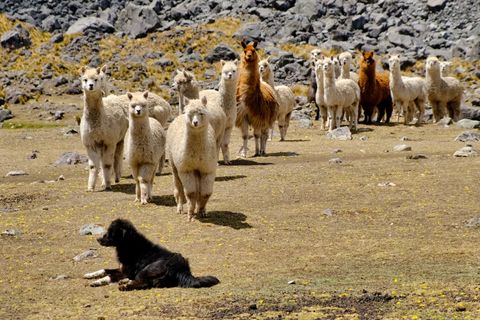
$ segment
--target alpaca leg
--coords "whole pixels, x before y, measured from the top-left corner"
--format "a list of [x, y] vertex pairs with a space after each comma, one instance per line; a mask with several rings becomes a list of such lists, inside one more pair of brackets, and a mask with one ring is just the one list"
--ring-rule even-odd
[[343, 108], [340, 106], [336, 106], [335, 110], [335, 114], [336, 128], [339, 128], [341, 126], [343, 114]]
[[248, 123], [246, 119], [244, 119], [242, 123], [241, 130], [243, 142], [243, 146], [241, 148], [239, 152], [240, 157], [245, 158], [246, 158], [248, 149], [248, 131], [249, 127]]
[[[321, 115], [320, 108], [316, 103], [314, 103], [315, 113], [315, 120], [320, 120]], [[323, 127], [322, 130], [324, 129]]]
[[255, 146], [255, 152], [254, 156], [260, 156], [261, 154], [261, 140], [260, 142], [262, 132], [261, 131], [260, 129], [256, 128], [254, 128], [254, 132]]
[[134, 179], [136, 187], [135, 189], [136, 199], [135, 197], [135, 202], [139, 202], [141, 199], [141, 191], [139, 179], [139, 169], [137, 165], [131, 166], [132, 168], [132, 175]]
[[165, 155], [164, 153], [160, 159], [159, 159], [157, 172], [159, 176], [160, 175], [161, 175], [163, 168], [165, 165]]
[[335, 119], [336, 114], [335, 110], [333, 106], [329, 106], [328, 109], [328, 121], [329, 131], [331, 131], [335, 129], [336, 128]]
[[321, 126], [321, 130], [325, 130], [330, 127], [329, 117], [328, 110], [323, 104], [319, 109], [320, 109], [320, 116]]
[[292, 115], [291, 111], [290, 114], [289, 112], [285, 118], [284, 132], [283, 136], [285, 139], [288, 130], [291, 118], [291, 113]]
[[278, 125], [280, 136], [280, 141], [284, 141], [285, 133], [285, 118], [284, 116], [280, 116], [278, 119]]
[[260, 144], [260, 154], [263, 156], [267, 155], [266, 154], [266, 148], [268, 137], [268, 129], [264, 129], [263, 131], [262, 129]]
[[197, 189], [197, 178], [194, 172], [178, 172], [181, 181], [182, 181], [184, 193], [186, 197], [187, 203], [187, 209], [188, 221], [192, 221], [194, 217], [195, 208], [197, 203], [198, 190]]
[[89, 166], [89, 170], [88, 187], [87, 191], [94, 191], [95, 186], [99, 171], [100, 165], [100, 156], [97, 152], [92, 149], [87, 148], [87, 152], [89, 160], [88, 159]]
[[396, 103], [398, 104], [396, 105], [400, 105], [401, 110], [403, 111], [404, 121], [404, 125], [406, 125], [409, 123], [410, 111], [410, 107], [408, 101], [401, 101]]
[[450, 110], [452, 110], [452, 115], [453, 115], [452, 119], [456, 122], [458, 122], [459, 119], [460, 121], [461, 111], [461, 99], [459, 99], [449, 102], [448, 107], [449, 105]]
[[439, 112], [441, 116], [441, 118], [439, 119], [441, 119], [446, 116], [448, 116], [447, 105], [444, 101], [439, 101], [438, 106]]
[[124, 140], [122, 140], [122, 141], [118, 143], [115, 150], [114, 161], [114, 169], [115, 179], [115, 183], [119, 183], [121, 176], [122, 164], [123, 160]]
[[229, 146], [232, 129], [232, 127], [226, 127], [225, 130], [224, 134], [221, 148], [222, 150], [224, 162], [226, 165], [230, 164], [229, 155]]
[[143, 164], [139, 169], [139, 179], [141, 194], [141, 203], [142, 205], [147, 204], [150, 200], [151, 183], [153, 182], [153, 176], [155, 175], [156, 167], [155, 165], [149, 164]]
[[443, 117], [442, 111], [440, 109], [440, 105], [438, 101], [430, 101], [430, 104], [432, 108], [433, 116], [433, 122], [435, 123], [441, 120]]
[[178, 114], [179, 115], [183, 114], [184, 108], [184, 98], [183, 94], [179, 92], [179, 97]]
[[379, 106], [378, 104], [378, 114], [376, 119], [376, 123], [380, 124], [385, 114], [385, 110], [384, 106], [380, 104]]
[[105, 190], [111, 190], [111, 176], [113, 164], [114, 160], [115, 148], [111, 146], [105, 146], [101, 159], [102, 167], [103, 179], [103, 183]]
[[174, 194], [175, 200], [177, 204], [177, 213], [179, 214], [183, 213], [183, 206], [186, 202], [186, 198], [184, 193], [184, 189], [177, 170], [173, 163], [172, 164], [172, 173], [174, 185]]
[[198, 214], [201, 218], [206, 216], [206, 204], [208, 201], [213, 191], [213, 187], [215, 178], [215, 173], [210, 173], [212, 174], [205, 174], [201, 175], [200, 180], [200, 195], [199, 195], [197, 204]]
[[269, 130], [269, 135], [268, 140], [271, 141], [272, 141], [274, 132], [274, 124]]
[[393, 109], [392, 100], [390, 96], [388, 99], [384, 101], [384, 103], [386, 114], [386, 118], [385, 123], [388, 124], [390, 123], [390, 119], [392, 115], [393, 111]]
[[425, 102], [426, 101], [417, 99], [415, 102], [416, 106], [418, 110], [418, 116], [416, 124], [422, 124], [424, 119], [425, 107]]

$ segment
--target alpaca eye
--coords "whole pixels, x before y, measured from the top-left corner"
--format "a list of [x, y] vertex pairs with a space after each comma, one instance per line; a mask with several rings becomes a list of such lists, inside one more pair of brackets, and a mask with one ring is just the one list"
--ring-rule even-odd
[[86, 83], [87, 83], [87, 79], [82, 80]]

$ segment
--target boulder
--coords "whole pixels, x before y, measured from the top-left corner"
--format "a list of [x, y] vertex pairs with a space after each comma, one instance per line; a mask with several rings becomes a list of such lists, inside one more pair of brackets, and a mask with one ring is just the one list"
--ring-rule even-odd
[[239, 56], [237, 52], [232, 49], [232, 48], [225, 44], [219, 44], [207, 55], [205, 59], [208, 63], [212, 63], [217, 62], [221, 60], [232, 60], [239, 59]]
[[96, 17], [86, 17], [78, 19], [74, 24], [72, 24], [65, 33], [67, 34], [85, 33], [87, 31], [91, 31], [101, 33], [101, 34], [106, 33], [111, 33], [115, 32], [115, 28], [111, 24], [104, 20]]
[[0, 40], [0, 44], [3, 48], [10, 49], [17, 49], [25, 47], [30, 47], [31, 41], [29, 32], [20, 25], [18, 25], [11, 30], [6, 32], [1, 36]]
[[141, 6], [130, 3], [120, 12], [116, 25], [119, 29], [126, 33], [129, 37], [134, 39], [144, 37], [150, 32], [156, 29], [161, 26], [161, 22], [157, 14], [153, 8], [149, 6]]

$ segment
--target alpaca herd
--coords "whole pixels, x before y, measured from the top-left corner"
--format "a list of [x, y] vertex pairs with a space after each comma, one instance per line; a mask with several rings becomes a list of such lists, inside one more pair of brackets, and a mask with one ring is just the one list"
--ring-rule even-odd
[[[124, 152], [135, 182], [135, 201], [145, 204], [151, 201], [153, 181], [156, 173], [161, 173], [167, 158], [172, 170], [174, 195], [178, 213], [186, 213], [189, 220], [205, 216], [207, 203], [212, 194], [221, 149], [225, 166], [231, 163], [229, 144], [234, 125], [240, 129], [243, 142], [239, 152], [240, 157], [247, 157], [249, 132], [251, 127], [255, 140], [255, 156], [265, 156], [267, 140], [273, 136], [274, 123], [277, 122], [281, 141], [285, 140], [291, 117], [296, 105], [295, 95], [289, 87], [284, 85], [275, 85], [274, 74], [268, 58], [260, 60], [257, 50], [257, 42], [246, 43], [241, 41], [243, 50], [240, 61], [221, 61], [221, 73], [217, 90], [202, 90], [193, 73], [183, 69], [175, 71], [172, 88], [178, 93], [178, 115], [172, 120], [174, 113], [169, 103], [159, 96], [151, 92], [129, 92], [123, 95], [106, 95], [107, 83], [106, 67], [98, 68], [81, 67], [80, 71], [84, 100], [84, 108], [80, 126], [81, 140], [87, 150], [89, 169], [87, 191], [94, 191], [98, 174], [102, 174], [102, 186], [107, 190], [111, 189], [112, 169], [115, 176], [115, 183], [120, 180]], [[316, 119], [320, 120], [320, 129], [331, 131], [339, 127], [345, 119], [350, 129], [356, 131], [358, 122], [363, 117], [364, 124], [370, 124], [376, 114], [376, 122], [389, 122], [395, 106], [398, 122], [402, 114], [405, 125], [410, 124], [416, 116], [416, 125], [423, 122], [426, 101], [431, 105], [435, 122], [448, 115], [455, 121], [459, 120], [463, 89], [458, 79], [447, 76], [449, 64], [431, 56], [426, 61], [426, 78], [402, 76], [400, 69], [400, 56], [392, 55], [389, 60], [389, 72], [377, 72], [377, 63], [373, 52], [363, 52], [360, 57], [358, 73], [351, 70], [354, 59], [351, 52], [343, 52], [337, 57], [326, 57], [320, 49], [313, 49], [310, 54], [312, 74], [309, 96], [318, 109]]]

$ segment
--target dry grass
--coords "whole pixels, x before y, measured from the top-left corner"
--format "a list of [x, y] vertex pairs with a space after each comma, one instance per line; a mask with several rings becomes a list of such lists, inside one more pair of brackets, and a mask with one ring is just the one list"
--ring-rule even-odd
[[[113, 192], [85, 193], [87, 177], [85, 166], [55, 167], [50, 165], [65, 151], [85, 152], [77, 136], [66, 137], [59, 128], [35, 130], [27, 129], [2, 131], [0, 154], [10, 155], [0, 158], [2, 194], [0, 198], [0, 231], [14, 227], [23, 233], [17, 237], [1, 236], [2, 277], [0, 281], [0, 317], [4, 319], [114, 319], [118, 318], [163, 319], [272, 319], [280, 315], [286, 319], [477, 319], [480, 315], [480, 288], [478, 284], [479, 229], [465, 228], [464, 221], [478, 214], [480, 161], [476, 158], [455, 159], [451, 154], [464, 144], [452, 141], [462, 131], [453, 127], [446, 129], [431, 125], [421, 127], [383, 126], [355, 135], [355, 140], [344, 142], [327, 140], [317, 128], [299, 130], [293, 122], [285, 143], [278, 142], [278, 137], [268, 144], [269, 157], [251, 158], [231, 166], [218, 168], [214, 194], [208, 206], [209, 216], [201, 222], [187, 223], [186, 218], [175, 214], [170, 169], [165, 169], [166, 175], [156, 178], [153, 193], [155, 202], [144, 207], [133, 203], [133, 180], [125, 177]], [[156, 289], [126, 293], [118, 291], [115, 285], [90, 289], [81, 274], [101, 268], [117, 266], [112, 248], [101, 248], [92, 236], [78, 236], [81, 225], [94, 222], [104, 226], [117, 217], [128, 218], [150, 238], [189, 257], [194, 274], [212, 274], [220, 277], [221, 284], [209, 289]], [[428, 160], [405, 160], [407, 154], [390, 151], [406, 135], [414, 152], [428, 155]], [[97, 249], [99, 258], [76, 263], [71, 258], [89, 248]], [[3, 178], [4, 173], [14, 169], [26, 170], [29, 176]], [[237, 150], [241, 143], [239, 132], [235, 129], [231, 150]], [[54, 183], [32, 183], [39, 180], [53, 180], [62, 173], [67, 180]], [[339, 165], [330, 165], [327, 160], [339, 156], [345, 161]], [[27, 160], [26, 156], [35, 148], [39, 151], [37, 160]], [[387, 181], [395, 183], [395, 187], [379, 188], [378, 184]], [[322, 213], [325, 208], [334, 209], [334, 217], [328, 217]], [[62, 274], [69, 276], [68, 280], [48, 280]], [[362, 291], [383, 293], [378, 299]], [[334, 148], [341, 148], [344, 152], [332, 154]], [[367, 141], [358, 140], [361, 135], [369, 137]], [[125, 165], [124, 176], [130, 175]]]

